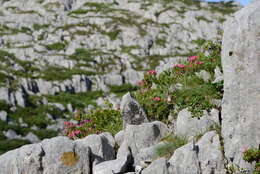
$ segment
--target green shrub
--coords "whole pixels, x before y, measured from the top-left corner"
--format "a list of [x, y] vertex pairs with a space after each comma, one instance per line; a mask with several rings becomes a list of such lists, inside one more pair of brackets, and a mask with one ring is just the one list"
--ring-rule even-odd
[[249, 149], [245, 148], [243, 152], [243, 159], [248, 162], [251, 163], [256, 162], [255, 164], [255, 168], [253, 174], [260, 174], [260, 145], [258, 149], [257, 148], [253, 148]]
[[26, 144], [30, 144], [31, 143], [27, 140], [11, 139], [13, 140], [0, 140], [0, 154], [2, 154], [6, 152], [20, 147]]
[[[203, 47], [203, 51], [209, 52], [209, 55], [205, 56], [203, 52], [196, 54], [199, 56], [192, 56], [188, 58], [188, 61], [185, 61], [181, 64], [179, 64], [163, 72], [158, 76], [154, 70], [149, 71], [144, 75], [144, 79], [140, 83], [140, 88], [136, 93], [135, 91], [135, 96], [139, 102], [144, 108], [149, 118], [154, 119], [163, 120], [167, 120], [168, 115], [173, 110], [177, 111], [176, 113], [185, 108], [188, 108], [192, 113], [194, 117], [200, 117], [205, 109], [209, 111], [212, 107], [216, 107], [212, 102], [213, 99], [221, 99], [223, 94], [223, 82], [212, 84], [214, 74], [214, 70], [217, 66], [221, 68], [220, 55], [221, 50], [219, 43], [210, 42], [206, 42]], [[197, 76], [195, 73], [202, 71], [200, 70], [204, 70], [210, 73], [211, 77], [209, 82], [204, 82], [204, 80]]]
[[70, 122], [65, 122], [64, 125], [65, 126], [64, 133], [67, 136], [74, 139], [77, 138], [82, 138], [90, 134], [98, 134], [102, 132], [109, 132], [113, 134], [114, 135], [115, 134], [122, 129], [122, 123], [120, 111], [109, 108], [107, 109], [98, 109], [88, 114], [83, 114], [79, 111], [75, 113], [74, 118], [75, 119], [77, 120], [77, 124]]

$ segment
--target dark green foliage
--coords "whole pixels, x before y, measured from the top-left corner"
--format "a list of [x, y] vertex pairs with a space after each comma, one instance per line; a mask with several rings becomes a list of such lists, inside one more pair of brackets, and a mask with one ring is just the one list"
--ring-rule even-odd
[[258, 149], [256, 148], [245, 149], [244, 153], [243, 151], [244, 154], [243, 159], [248, 162], [251, 163], [255, 162], [255, 168], [253, 174], [260, 174], [260, 144]]
[[96, 103], [94, 102], [98, 97], [102, 97], [103, 96], [103, 92], [101, 91], [91, 91], [87, 92], [77, 93], [72, 93], [62, 92], [58, 94], [54, 95], [47, 95], [46, 98], [47, 98], [49, 102], [60, 103], [66, 105], [69, 103], [70, 103], [76, 108], [83, 108], [89, 105], [89, 104], [96, 105]]
[[66, 46], [66, 44], [59, 42], [51, 44], [45, 46], [46, 48], [47, 49], [53, 51], [58, 51], [65, 50]]
[[42, 139], [50, 138], [58, 136], [58, 132], [53, 130], [43, 129], [38, 129], [40, 130], [34, 130], [32, 131], [39, 139], [44, 140]]
[[11, 139], [13, 140], [0, 140], [0, 154], [2, 154], [6, 152], [20, 147], [26, 144], [30, 144], [31, 143], [27, 140]]
[[64, 123], [65, 127], [64, 131], [65, 135], [69, 136], [69, 137], [74, 139], [79, 138], [83, 138], [88, 135], [91, 134], [98, 134], [102, 132], [109, 132], [113, 134], [114, 135], [119, 131], [122, 129], [122, 121], [120, 111], [111, 108], [107, 108], [105, 109], [98, 109], [88, 114], [82, 114], [79, 110], [76, 114], [75, 112], [74, 118], [79, 122], [76, 124], [70, 122], [66, 122]]
[[136, 86], [134, 86], [130, 84], [124, 84], [117, 86], [118, 85], [113, 85], [109, 86], [110, 88], [110, 92], [115, 93], [121, 96], [122, 95], [130, 91], [135, 91], [139, 88]]

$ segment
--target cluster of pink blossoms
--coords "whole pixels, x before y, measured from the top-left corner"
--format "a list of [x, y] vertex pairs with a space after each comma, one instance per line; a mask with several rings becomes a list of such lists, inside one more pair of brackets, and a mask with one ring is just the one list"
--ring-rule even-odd
[[192, 56], [188, 58], [189, 63], [190, 62], [193, 62], [197, 60], [199, 57], [197, 56]]
[[158, 73], [154, 70], [149, 70], [147, 73], [150, 75], [156, 75]]
[[180, 68], [192, 67], [193, 65], [191, 64], [195, 64], [199, 65], [204, 64], [204, 62], [198, 61], [196, 60], [200, 57], [196, 56], [192, 56], [188, 58], [188, 62], [193, 63], [188, 65], [180, 64], [174, 65], [173, 68], [177, 67]]
[[153, 101], [160, 101], [162, 99], [159, 97], [155, 97], [154, 96]]
[[79, 130], [75, 130], [71, 132], [68, 134], [69, 137], [72, 138], [80, 134], [82, 132]]

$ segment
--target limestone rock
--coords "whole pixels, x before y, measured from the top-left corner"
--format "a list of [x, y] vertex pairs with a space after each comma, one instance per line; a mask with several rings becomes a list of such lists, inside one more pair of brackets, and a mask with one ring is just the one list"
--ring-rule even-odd
[[196, 142], [192, 142], [181, 147], [176, 150], [175, 151], [173, 155], [169, 161], [170, 164], [169, 171], [170, 174], [180, 173], [183, 174], [213, 174], [211, 173], [220, 174], [225, 174], [226, 172], [224, 166], [224, 162], [221, 151], [220, 150], [220, 144], [219, 137], [214, 130], [210, 132], [206, 133], [196, 144]]
[[160, 158], [154, 161], [146, 168], [142, 171], [142, 174], [169, 174], [168, 170], [167, 161], [165, 158]]
[[114, 146], [115, 148], [115, 143], [114, 139], [110, 133], [103, 133], [99, 135], [93, 134], [88, 136], [82, 139], [75, 140], [75, 142], [82, 144], [86, 145], [84, 146], [89, 146], [91, 150], [92, 157], [94, 161], [94, 165], [104, 161], [111, 160], [115, 159], [115, 153]]
[[260, 38], [259, 34], [260, 22], [260, 1], [256, 0], [235, 14], [235, 17], [225, 22], [222, 50], [222, 59], [224, 75], [224, 95], [222, 107], [222, 133], [224, 140], [225, 155], [230, 160], [240, 167], [248, 169], [251, 174], [253, 166], [243, 161], [242, 156], [242, 149], [251, 147], [258, 148], [260, 140], [260, 121], [259, 117], [260, 109], [260, 68], [259, 64], [260, 56]]
[[133, 157], [135, 157], [142, 148], [150, 147], [151, 146], [156, 144], [160, 142], [160, 140], [168, 134], [168, 130], [166, 125], [158, 121], [154, 121], [156, 122], [148, 123], [144, 123], [140, 125], [128, 125], [125, 130], [124, 142], [129, 146], [132, 152]]
[[7, 112], [5, 111], [0, 111], [0, 120], [5, 121], [7, 121]]
[[177, 118], [176, 125], [176, 134], [181, 136], [188, 137], [186, 138], [191, 137], [203, 132], [204, 131], [206, 131], [209, 127], [215, 123], [213, 120], [214, 120], [214, 118], [210, 118], [210, 116], [206, 114], [199, 118], [194, 117], [194, 118], [192, 117], [191, 112], [190, 113], [187, 109], [183, 109], [185, 110], [180, 111]]
[[143, 123], [148, 122], [148, 120], [146, 114], [143, 109], [137, 101], [132, 97], [130, 93], [126, 93], [122, 98], [122, 99], [120, 107], [121, 112], [123, 121], [124, 121], [124, 125], [127, 124], [135, 125], [139, 125]]
[[44, 173], [53, 174], [76, 173], [84, 173], [88, 174], [90, 171], [90, 149], [85, 145], [80, 143], [74, 142], [66, 137], [55, 137], [57, 138], [47, 139], [40, 143], [36, 144], [22, 146], [21, 148], [8, 152], [0, 156], [0, 162], [1, 174], [14, 174], [27, 173], [40, 174]]

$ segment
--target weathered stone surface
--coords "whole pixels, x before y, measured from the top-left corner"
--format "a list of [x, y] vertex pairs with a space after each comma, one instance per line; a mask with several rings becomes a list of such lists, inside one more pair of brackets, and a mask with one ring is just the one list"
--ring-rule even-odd
[[204, 114], [202, 117], [198, 118], [195, 117], [193, 119], [192, 116], [191, 112], [188, 111], [188, 109], [183, 109], [185, 110], [180, 111], [177, 118], [176, 125], [176, 134], [181, 136], [188, 137], [186, 138], [194, 136], [207, 130], [211, 125], [215, 124], [216, 123], [212, 120], [216, 119], [214, 117], [210, 118], [210, 115]]
[[55, 137], [57, 138], [47, 139], [38, 144], [26, 145], [20, 148], [6, 153], [0, 156], [0, 174], [19, 174], [23, 173], [27, 174], [53, 174], [76, 173], [80, 173], [89, 174], [90, 170], [90, 149], [83, 144], [70, 140], [66, 137]]
[[243, 161], [242, 156], [242, 149], [246, 147], [253, 147], [257, 148], [259, 146], [260, 138], [260, 121], [259, 117], [260, 109], [260, 50], [260, 37], [259, 33], [260, 25], [260, 1], [256, 0], [235, 14], [235, 17], [229, 20], [225, 23], [222, 50], [222, 59], [224, 75], [224, 97], [222, 107], [222, 133], [224, 140], [225, 155], [230, 160], [240, 167], [251, 170], [253, 166]]
[[90, 147], [92, 153], [92, 158], [94, 161], [93, 165], [97, 164], [104, 161], [111, 160], [115, 159], [115, 151], [114, 146], [115, 148], [115, 142], [113, 136], [109, 133], [101, 133], [103, 134], [95, 135], [97, 134], [90, 135], [82, 139], [76, 140], [74, 141], [76, 142], [84, 145]]
[[122, 114], [122, 118], [124, 122], [124, 127], [126, 124], [135, 125], [139, 125], [143, 123], [148, 122], [147, 116], [146, 115], [143, 109], [137, 101], [132, 97], [130, 93], [128, 93], [124, 95], [121, 102], [120, 109]]
[[118, 132], [115, 136], [115, 142], [120, 146], [122, 143], [124, 139], [124, 131], [122, 130]]
[[165, 158], [160, 158], [154, 161], [146, 168], [142, 171], [142, 174], [169, 174], [168, 170], [167, 161]]
[[129, 148], [125, 149], [124, 154], [120, 153], [122, 155], [118, 155], [117, 158], [118, 159], [102, 162], [98, 164], [93, 167], [93, 174], [108, 174], [123, 173], [127, 171], [127, 169], [129, 169], [132, 164], [132, 156], [130, 151]]
[[146, 167], [142, 165], [144, 164], [150, 163], [159, 157], [158, 152], [157, 154], [157, 149], [161, 147], [166, 144], [164, 142], [160, 142], [160, 143], [153, 145], [149, 147], [140, 149], [138, 154], [135, 157], [135, 165], [141, 166], [144, 167]]
[[176, 150], [173, 155], [169, 161], [170, 164], [169, 171], [170, 174], [178, 174], [176, 173], [185, 174], [213, 174], [211, 173], [220, 174], [225, 174], [226, 172], [224, 166], [224, 162], [221, 151], [220, 150], [220, 145], [219, 136], [213, 131], [206, 133], [197, 143], [193, 142], [192, 142], [181, 147]]
[[5, 111], [0, 111], [0, 120], [5, 121], [7, 121], [7, 112]]
[[144, 123], [140, 125], [128, 125], [125, 130], [125, 133], [124, 140], [126, 143], [130, 148], [133, 156], [135, 157], [142, 148], [150, 147], [151, 146], [160, 142], [160, 140], [168, 134], [168, 130], [166, 125], [158, 121], [154, 121], [156, 122], [148, 123]]

